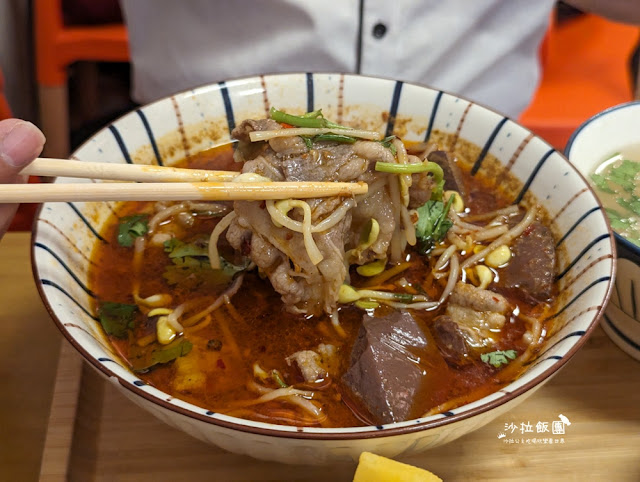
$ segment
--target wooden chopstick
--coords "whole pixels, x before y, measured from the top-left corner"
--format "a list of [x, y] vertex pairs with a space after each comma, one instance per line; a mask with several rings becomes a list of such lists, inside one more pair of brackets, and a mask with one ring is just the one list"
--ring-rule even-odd
[[299, 199], [332, 196], [349, 196], [366, 193], [368, 188], [367, 183], [331, 182], [206, 182], [132, 183], [126, 182], [110, 183], [69, 183], [37, 184], [0, 184], [0, 203], [36, 203], [47, 202], [144, 200], [142, 201], [179, 200], [262, 200], [295, 198]]
[[21, 174], [40, 176], [81, 178], [127, 181], [150, 182], [218, 182], [230, 181], [241, 173], [233, 171], [223, 171], [177, 168], [152, 165], [88, 162], [64, 159], [38, 158], [22, 170]]

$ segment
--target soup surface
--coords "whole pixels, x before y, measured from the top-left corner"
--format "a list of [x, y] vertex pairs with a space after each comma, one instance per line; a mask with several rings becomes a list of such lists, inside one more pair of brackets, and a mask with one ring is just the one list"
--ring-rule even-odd
[[[310, 201], [312, 226], [324, 225], [306, 233], [306, 207], [300, 202], [173, 203], [127, 202], [119, 204], [102, 235], [108, 241], [95, 247], [89, 287], [97, 294], [96, 310], [109, 340], [124, 360], [143, 380], [178, 398], [219, 413], [278, 424], [336, 427], [396, 422], [442, 412], [492, 393], [516, 378], [526, 362], [538, 351], [549, 328], [544, 322], [556, 299], [554, 241], [543, 211], [535, 205], [512, 206], [513, 197], [495, 186], [495, 180], [471, 175], [466, 160], [455, 160], [433, 145], [413, 145], [408, 150], [407, 164], [423, 164], [425, 170], [408, 172], [381, 164], [364, 163], [359, 176], [369, 176], [369, 197], [352, 201], [337, 198]], [[372, 141], [314, 138], [304, 143], [302, 159], [323, 165], [347, 152], [341, 159], [361, 159], [350, 150], [379, 147]], [[265, 142], [258, 155], [241, 142], [234, 157], [245, 156], [237, 166], [264, 177], [274, 164], [263, 164], [281, 145]], [[217, 168], [230, 165], [235, 151], [229, 146], [202, 153], [184, 161], [186, 167]], [[316, 180], [315, 174], [301, 173], [289, 164], [271, 177], [294, 172], [298, 178]], [[395, 194], [407, 210], [385, 214]], [[383, 146], [395, 156], [402, 155], [404, 147], [395, 140]], [[310, 265], [314, 242], [322, 259]], [[290, 151], [276, 159], [285, 163], [297, 158]], [[330, 172], [346, 172], [345, 164]], [[334, 250], [339, 263], [330, 265]]]
[[598, 165], [594, 172], [590, 177], [592, 184], [606, 211], [610, 220], [612, 229], [631, 242], [640, 246], [640, 144], [624, 148], [621, 152], [608, 158]]

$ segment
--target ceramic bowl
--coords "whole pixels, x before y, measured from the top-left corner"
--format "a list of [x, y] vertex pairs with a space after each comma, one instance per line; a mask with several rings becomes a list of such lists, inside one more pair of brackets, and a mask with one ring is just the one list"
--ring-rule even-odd
[[615, 247], [612, 234], [598, 202], [582, 175], [557, 151], [512, 120], [472, 102], [441, 91], [397, 81], [352, 75], [304, 73], [262, 76], [219, 83], [184, 92], [137, 109], [97, 133], [73, 154], [76, 160], [171, 165], [190, 154], [228, 142], [233, 126], [244, 118], [266, 117], [269, 105], [299, 113], [322, 107], [327, 118], [346, 124], [367, 119], [366, 127], [389, 134], [396, 133], [409, 140], [422, 141], [443, 133], [451, 134], [451, 149], [460, 138], [475, 144], [474, 170], [481, 171], [488, 153], [496, 157], [501, 169], [511, 172], [521, 183], [513, 201], [534, 194], [554, 220], [557, 243], [560, 251], [558, 278], [562, 294], [553, 315], [555, 330], [521, 377], [504, 388], [480, 400], [437, 415], [388, 425], [345, 428], [298, 428], [243, 420], [212, 412], [169, 396], [144, 382], [126, 368], [107, 343], [91, 308], [93, 294], [87, 286], [87, 270], [94, 244], [105, 242], [100, 235], [101, 226], [112, 212], [110, 203], [47, 203], [42, 206], [33, 233], [33, 267], [39, 291], [58, 328], [88, 362], [134, 402], [166, 422], [198, 438], [237, 453], [289, 463], [324, 464], [355, 460], [365, 450], [392, 457], [408, 455], [449, 442], [482, 426], [530, 396], [576, 353], [596, 324], [610, 295], [614, 273]]
[[[594, 116], [583, 123], [571, 136], [564, 153], [586, 178], [593, 172], [598, 164], [629, 146], [640, 146], [640, 135], [637, 130], [640, 123], [640, 100], [612, 107]], [[633, 357], [640, 361], [640, 312], [637, 308], [640, 304], [640, 247], [632, 243], [614, 231], [617, 249], [617, 275], [613, 295], [604, 315], [602, 325], [605, 332], [620, 348]]]

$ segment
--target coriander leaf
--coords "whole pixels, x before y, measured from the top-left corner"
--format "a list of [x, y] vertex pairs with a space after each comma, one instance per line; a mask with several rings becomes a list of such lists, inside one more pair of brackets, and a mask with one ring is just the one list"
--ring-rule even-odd
[[228, 283], [236, 273], [245, 269], [248, 265], [236, 266], [221, 258], [221, 269], [212, 270], [208, 255], [208, 239], [198, 238], [189, 244], [174, 238], [164, 243], [164, 249], [173, 263], [166, 267], [163, 276], [169, 285], [180, 285], [186, 289], [195, 289], [203, 284], [216, 285], [223, 285]]
[[592, 174], [591, 179], [598, 189], [606, 193], [615, 194], [615, 191], [609, 186], [608, 181], [605, 176], [598, 174]]
[[136, 347], [136, 352], [130, 354], [130, 360], [132, 365], [132, 369], [136, 372], [145, 372], [157, 365], [170, 362], [180, 357], [186, 356], [192, 349], [193, 346], [191, 342], [182, 337], [163, 347], [156, 343], [142, 348]]
[[180, 357], [187, 355], [191, 350], [193, 346], [192, 343], [185, 339], [180, 339], [176, 345], [175, 342], [168, 345], [164, 348], [159, 350], [154, 350], [152, 353], [151, 359], [154, 364], [166, 363]]
[[135, 238], [142, 236], [148, 232], [148, 214], [139, 214], [137, 215], [128, 216], [121, 219], [118, 229], [118, 234], [117, 238], [118, 242], [121, 246], [128, 247], [132, 247]]
[[626, 217], [616, 210], [609, 208], [604, 208], [609, 218], [612, 229], [616, 231], [626, 239], [635, 244], [640, 246], [640, 240], [637, 235], [633, 236], [637, 231], [635, 227], [635, 223], [632, 217]]
[[640, 171], [640, 163], [625, 159], [618, 164], [612, 166], [609, 171], [608, 176], [610, 181], [621, 186], [626, 192], [633, 192], [636, 184], [635, 177]]
[[164, 249], [165, 252], [170, 253], [181, 244], [183, 244], [179, 239], [175, 238], [171, 238], [163, 243]]
[[630, 199], [618, 198], [616, 200], [617, 204], [619, 205], [636, 215], [640, 215], [640, 198], [631, 195]]
[[443, 240], [448, 230], [453, 224], [448, 217], [448, 213], [454, 197], [451, 195], [446, 205], [443, 202], [430, 200], [421, 207], [417, 209], [418, 217], [418, 221], [416, 225], [416, 233], [418, 249], [421, 254], [426, 254], [432, 250], [435, 244]]
[[200, 257], [208, 257], [208, 253], [207, 242], [203, 240], [197, 240], [188, 244], [181, 241], [176, 238], [173, 238], [164, 242], [164, 251], [168, 253], [171, 259], [178, 258], [202, 256]]
[[516, 359], [517, 353], [515, 350], [509, 350], [503, 351], [499, 350], [497, 351], [481, 354], [481, 360], [497, 368], [504, 364], [508, 364], [510, 360]]
[[119, 338], [126, 338], [128, 330], [132, 330], [134, 326], [134, 322], [138, 307], [135, 305], [112, 302], [102, 302], [99, 308], [99, 316], [100, 322], [106, 334]]
[[163, 277], [169, 285], [179, 285], [186, 289], [194, 289], [204, 284], [215, 286], [224, 285], [228, 284], [236, 273], [246, 269], [246, 265], [238, 266], [231, 264], [221, 257], [221, 269], [213, 270], [210, 265], [208, 258], [203, 258], [186, 257], [172, 259], [173, 264], [166, 266]]
[[613, 229], [621, 231], [629, 229], [633, 224], [632, 220], [628, 217], [626, 217], [618, 211], [614, 209], [609, 208], [605, 208], [606, 213], [609, 218], [611, 226]]

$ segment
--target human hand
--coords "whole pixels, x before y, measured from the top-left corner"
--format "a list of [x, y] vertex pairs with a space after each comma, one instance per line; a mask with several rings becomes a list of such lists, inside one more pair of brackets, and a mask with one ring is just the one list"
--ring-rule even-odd
[[[26, 176], [20, 176], [19, 172], [40, 154], [45, 142], [45, 138], [42, 132], [34, 125], [29, 122], [17, 119], [7, 119], [0, 121], [0, 184], [24, 182]], [[3, 204], [0, 207], [0, 238], [5, 233], [17, 209], [17, 205]]]

